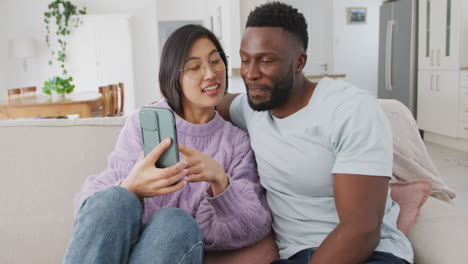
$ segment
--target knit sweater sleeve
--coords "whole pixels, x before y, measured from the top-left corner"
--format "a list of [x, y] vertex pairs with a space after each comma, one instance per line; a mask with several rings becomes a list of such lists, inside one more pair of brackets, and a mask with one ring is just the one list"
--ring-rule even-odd
[[120, 133], [114, 149], [108, 157], [108, 161], [106, 169], [101, 173], [92, 175], [88, 177], [82, 187], [81, 191], [74, 198], [75, 211], [76, 216], [83, 203], [88, 197], [95, 193], [108, 187], [120, 184], [121, 181], [127, 177], [143, 150], [141, 138], [141, 132], [139, 125], [138, 111], [137, 111], [128, 118]]
[[271, 213], [266, 203], [265, 192], [260, 184], [253, 153], [247, 134], [239, 130], [233, 142], [234, 150], [232, 158], [229, 164], [225, 169], [230, 181], [229, 185], [224, 192], [214, 197], [206, 193], [200, 204], [195, 217], [202, 230], [204, 238], [205, 249], [210, 250], [228, 250], [235, 249], [251, 245], [263, 238], [271, 231]]

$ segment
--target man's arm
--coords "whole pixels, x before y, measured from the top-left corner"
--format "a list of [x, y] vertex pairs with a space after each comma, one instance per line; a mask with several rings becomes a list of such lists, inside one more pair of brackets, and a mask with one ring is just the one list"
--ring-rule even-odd
[[231, 122], [231, 120], [229, 112], [230, 106], [232, 102], [239, 94], [240, 93], [235, 94], [225, 93], [219, 105], [216, 106], [216, 109], [223, 118], [227, 121]]
[[335, 202], [340, 222], [336, 228], [330, 233], [311, 258], [308, 264], [331, 263], [364, 263], [373, 253], [380, 241], [380, 237], [381, 225], [384, 213], [389, 183], [389, 177], [346, 174], [335, 174], [334, 179], [334, 186]]

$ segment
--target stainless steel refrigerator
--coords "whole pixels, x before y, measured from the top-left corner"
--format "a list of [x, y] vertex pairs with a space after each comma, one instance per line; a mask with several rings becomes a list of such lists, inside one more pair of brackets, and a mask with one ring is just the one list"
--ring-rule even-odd
[[378, 90], [377, 97], [384, 99], [395, 99], [405, 104], [416, 118], [417, 73], [417, 0], [396, 0], [394, 1], [385, 1], [380, 8], [379, 54], [378, 83]]

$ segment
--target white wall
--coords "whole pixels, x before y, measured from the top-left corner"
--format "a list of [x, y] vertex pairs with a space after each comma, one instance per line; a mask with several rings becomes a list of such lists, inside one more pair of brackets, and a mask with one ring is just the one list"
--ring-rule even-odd
[[[369, 91], [376, 95], [378, 84], [378, 59], [379, 37], [379, 17], [381, 0], [363, 0], [359, 1], [341, 0], [334, 0], [333, 15], [334, 21], [333, 34], [334, 32], [333, 54], [334, 58], [333, 63], [334, 67], [333, 71], [337, 73], [343, 73], [347, 75], [346, 80], [356, 85], [361, 88]], [[348, 25], [346, 21], [346, 12], [348, 7], [367, 7], [367, 24], [361, 25]]]
[[157, 80], [159, 60], [158, 47], [157, 14], [156, 2], [153, 0], [136, 0], [132, 1], [124, 0], [85, 0], [84, 2], [88, 8], [88, 13], [93, 14], [106, 14], [118, 13], [127, 14], [132, 16], [131, 23], [131, 30], [133, 38], [133, 49], [135, 88], [135, 105], [138, 107], [156, 100], [160, 98], [159, 90], [157, 87]]
[[[240, 5], [239, 0], [199, 0], [195, 1], [191, 0], [173, 0], [169, 1], [165, 0], [157, 0], [158, 20], [161, 21], [185, 21], [201, 20], [206, 28], [211, 29], [211, 16], [213, 19], [213, 23], [216, 24], [217, 8], [221, 6], [221, 17], [222, 21], [221, 25], [222, 37], [221, 42], [225, 51], [229, 57], [229, 64], [230, 68], [240, 68], [240, 58], [238, 54], [240, 43], [240, 36], [241, 36], [239, 24]], [[180, 8], [182, 6], [185, 8]]]
[[[0, 25], [7, 25], [0, 28], [0, 70], [4, 76], [0, 75], [1, 79], [0, 84], [0, 93], [4, 94], [7, 88], [35, 85], [41, 90], [44, 81], [50, 77], [53, 70], [48, 66], [49, 52], [45, 44], [45, 28], [42, 16], [51, 0], [1, 0]], [[136, 92], [135, 96], [136, 106], [139, 106], [159, 98], [159, 91], [156, 86], [159, 57], [157, 53], [158, 47], [156, 5], [155, 0], [137, 0], [133, 1], [121, 0], [108, 1], [104, 0], [82, 0], [75, 2], [81, 7], [84, 3], [88, 8], [88, 14], [103, 14], [120, 13], [132, 16], [131, 28], [133, 39], [134, 75], [135, 79], [134, 83]], [[38, 44], [39, 55], [35, 58], [30, 60], [30, 70], [27, 76], [22, 72], [20, 62], [14, 59], [8, 58], [8, 40], [25, 36], [32, 37], [37, 40]]]
[[[40, 67], [41, 63], [47, 65], [47, 58], [48, 52], [45, 45], [45, 32], [43, 20], [43, 13], [46, 7], [48, 1], [44, 0], [31, 1], [23, 0], [0, 1], [1, 7], [0, 23], [2, 26], [0, 29], [0, 70], [3, 75], [0, 84], [0, 93], [4, 96], [6, 89], [33, 85], [41, 87], [44, 80], [48, 77], [42, 69], [46, 67]], [[23, 72], [20, 61], [11, 57], [9, 53], [9, 42], [13, 39], [23, 37], [33, 38], [37, 41], [38, 47], [38, 56], [28, 60], [29, 65], [28, 72]]]
[[195, 1], [191, 0], [157, 0], [157, 14], [158, 20], [163, 21], [186, 20], [203, 20], [205, 21], [204, 25], [208, 25], [209, 19], [206, 15], [208, 14], [206, 5], [208, 0], [199, 0]]
[[240, 24], [241, 34], [245, 29], [245, 25], [249, 14], [255, 7], [259, 6], [268, 2], [272, 2], [273, 1], [263, 0], [240, 0]]
[[3, 23], [3, 19], [2, 18], [6, 16], [6, 1], [0, 1], [0, 101], [4, 99], [6, 90], [7, 89], [6, 82], [6, 75], [7, 65], [6, 63], [8, 55], [7, 46], [7, 42], [3, 39], [5, 39], [3, 32], [5, 32], [6, 23]]
[[461, 20], [462, 18], [461, 29], [461, 43], [460, 47], [461, 51], [461, 66], [464, 67], [468, 67], [468, 49], [466, 48], [468, 45], [468, 17], [465, 13], [464, 15], [463, 12], [468, 12], [468, 1], [461, 1], [461, 5], [462, 15]]
[[[104, 0], [79, 0], [78, 5], [87, 4], [89, 14], [110, 13], [121, 13], [133, 16], [131, 29], [133, 37], [134, 72], [136, 92], [136, 107], [161, 98], [157, 82], [159, 62], [158, 21], [177, 20], [203, 20], [206, 26], [210, 25], [209, 16], [214, 14], [216, 5], [223, 5], [222, 14], [224, 21], [230, 21], [223, 24], [223, 46], [229, 51], [231, 67], [240, 67], [240, 59], [238, 53], [241, 35], [244, 29], [247, 16], [254, 7], [269, 1], [265, 0], [238, 0], [234, 1], [224, 0], [137, 0], [133, 1], [117, 0], [111, 2]], [[49, 76], [50, 67], [46, 64], [49, 59], [49, 52], [44, 42], [45, 29], [42, 21], [44, 12], [50, 0], [0, 0], [0, 98], [2, 98], [7, 88], [35, 85], [40, 89], [45, 81]], [[378, 42], [379, 7], [382, 0], [333, 0], [334, 34], [333, 52], [334, 56], [332, 73], [347, 73], [347, 80], [359, 86], [376, 94], [377, 88]], [[27, 76], [22, 72], [20, 61], [8, 57], [8, 41], [13, 38], [27, 36], [35, 38], [38, 42], [39, 56], [29, 61], [30, 69]], [[368, 7], [368, 23], [364, 25], [346, 25], [346, 8], [351, 6], [361, 6]], [[233, 16], [237, 11], [241, 16]], [[236, 31], [237, 33], [227, 34]]]

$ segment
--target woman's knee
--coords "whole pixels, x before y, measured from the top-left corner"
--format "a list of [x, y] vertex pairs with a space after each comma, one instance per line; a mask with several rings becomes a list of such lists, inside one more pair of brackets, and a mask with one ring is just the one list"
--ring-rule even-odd
[[153, 228], [159, 230], [163, 230], [171, 233], [177, 241], [177, 237], [183, 237], [188, 240], [195, 241], [202, 241], [202, 233], [200, 228], [193, 217], [188, 213], [181, 209], [177, 208], [164, 208], [155, 212], [147, 223], [145, 228]]
[[142, 211], [142, 206], [140, 201], [135, 194], [124, 188], [117, 186], [112, 186], [94, 194], [87, 199], [80, 210], [81, 215], [82, 211], [91, 212], [97, 215], [101, 218], [108, 218], [111, 220], [116, 218], [121, 218], [121, 216], [127, 216], [139, 219], [141, 219]]

